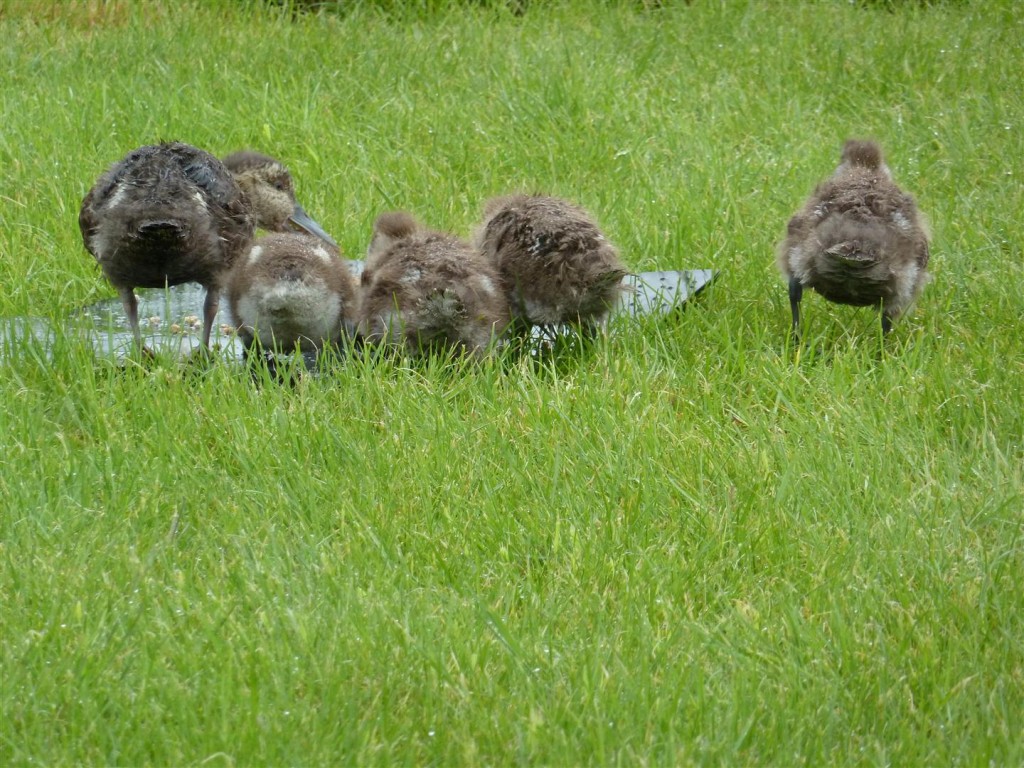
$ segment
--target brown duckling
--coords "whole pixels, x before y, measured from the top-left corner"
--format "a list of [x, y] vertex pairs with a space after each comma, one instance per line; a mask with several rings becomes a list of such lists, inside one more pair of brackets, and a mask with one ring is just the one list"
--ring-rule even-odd
[[322, 236], [322, 231], [295, 202], [290, 179], [282, 165], [261, 155], [266, 162], [238, 167], [238, 181], [226, 165], [208, 152], [178, 141], [144, 146], [130, 152], [102, 175], [84, 198], [78, 220], [86, 249], [95, 257], [109, 281], [118, 290], [138, 346], [142, 346], [135, 287], [161, 287], [196, 281], [206, 289], [203, 312], [203, 348], [208, 348], [222, 286], [230, 267], [250, 243], [257, 225], [269, 229], [303, 228]]
[[362, 290], [358, 332], [366, 342], [401, 345], [414, 355], [433, 348], [464, 350], [478, 357], [484, 356], [509, 323], [509, 313], [496, 270], [464, 241], [451, 235], [427, 229], [406, 211], [380, 214], [376, 221], [361, 280]]
[[226, 156], [223, 161], [250, 202], [256, 217], [256, 227], [272, 232], [303, 231], [319, 238], [337, 250], [338, 245], [322, 227], [308, 215], [296, 199], [293, 180], [289, 170], [273, 157], [250, 150], [242, 150]]
[[340, 344], [343, 335], [351, 335], [355, 321], [356, 285], [351, 270], [338, 251], [319, 239], [304, 233], [274, 233], [258, 239], [237, 262], [228, 277], [227, 290], [230, 310], [239, 335], [248, 353], [256, 344], [265, 349], [289, 350], [301, 347], [319, 350], [326, 344]]
[[800, 304], [804, 287], [810, 287], [832, 302], [857, 306], [880, 306], [883, 332], [889, 333], [893, 323], [916, 299], [928, 278], [926, 269], [929, 261], [929, 235], [926, 223], [912, 196], [903, 192], [895, 183], [878, 144], [872, 141], [847, 140], [843, 148], [840, 165], [829, 179], [819, 184], [804, 206], [788, 223], [786, 238], [780, 243], [777, 253], [777, 265], [788, 282], [794, 333], [799, 332]]
[[485, 205], [484, 219], [474, 234], [473, 243], [498, 269], [516, 324], [549, 326], [568, 324], [592, 331], [601, 323], [625, 289], [621, 281], [628, 273], [616, 249], [605, 237], [593, 219], [584, 209], [566, 200], [546, 196], [518, 194], [490, 199]]

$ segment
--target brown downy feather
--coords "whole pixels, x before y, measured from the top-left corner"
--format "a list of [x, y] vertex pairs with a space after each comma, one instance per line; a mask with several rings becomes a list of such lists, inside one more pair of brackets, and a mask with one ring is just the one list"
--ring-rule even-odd
[[564, 324], [595, 326], [602, 321], [624, 290], [621, 281], [628, 273], [617, 252], [585, 210], [569, 201], [547, 196], [518, 194], [490, 199], [485, 205], [484, 218], [474, 234], [474, 244], [498, 269], [514, 318], [521, 324], [553, 325]]
[[337, 251], [319, 239], [302, 233], [269, 234], [256, 241], [239, 260], [228, 279], [228, 296], [231, 313], [239, 335], [248, 350], [257, 344], [264, 349], [290, 350], [299, 347], [318, 350], [327, 345], [336, 345], [353, 330], [356, 310], [356, 284], [348, 264]]
[[252, 240], [256, 225], [271, 230], [286, 230], [298, 227], [332, 240], [305, 213], [296, 202], [287, 170], [277, 161], [257, 153], [238, 153], [226, 159], [233, 168], [201, 149], [179, 142], [145, 146], [134, 150], [103, 174], [84, 198], [78, 219], [85, 247], [94, 256], [112, 285], [118, 290], [139, 346], [141, 342], [135, 287], [161, 287], [196, 281], [205, 287], [203, 345], [208, 346], [213, 321], [218, 307], [220, 290], [229, 271]]
[[929, 259], [929, 236], [925, 222], [913, 199], [894, 183], [879, 146], [875, 142], [850, 140], [844, 146], [840, 165], [829, 179], [819, 185], [800, 211], [789, 221], [786, 238], [778, 247], [777, 263], [782, 274], [791, 281], [794, 321], [797, 321], [800, 288], [811, 288], [833, 302], [858, 306], [880, 305], [886, 326], [900, 316], [919, 294], [927, 279], [926, 269]]
[[194, 281], [206, 287], [203, 340], [207, 347], [224, 276], [253, 236], [255, 223], [251, 208], [235, 180], [220, 160], [204, 151], [180, 142], [139, 147], [103, 174], [84, 198], [78, 219], [85, 247], [96, 259], [109, 281], [119, 292], [138, 344], [141, 340], [134, 289], [138, 287], [160, 287]]
[[497, 274], [467, 243], [451, 235], [424, 228], [406, 212], [391, 212], [380, 215], [376, 221], [362, 279], [358, 332], [369, 343], [387, 343], [405, 347], [411, 354], [421, 354], [433, 349], [451, 349], [467, 351], [477, 356], [485, 355], [508, 324], [508, 308], [501, 291]]

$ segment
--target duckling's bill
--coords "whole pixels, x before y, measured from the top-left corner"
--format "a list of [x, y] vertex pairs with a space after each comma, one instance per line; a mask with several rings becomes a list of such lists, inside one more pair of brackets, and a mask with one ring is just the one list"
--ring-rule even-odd
[[339, 247], [333, 238], [314, 220], [308, 215], [300, 205], [296, 204], [293, 213], [288, 217], [288, 221], [292, 228], [298, 231], [302, 231], [317, 237], [323, 240], [335, 248]]

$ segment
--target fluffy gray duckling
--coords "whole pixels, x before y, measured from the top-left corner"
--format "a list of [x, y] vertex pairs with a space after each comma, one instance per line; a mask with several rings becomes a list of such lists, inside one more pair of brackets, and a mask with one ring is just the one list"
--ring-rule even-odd
[[518, 194], [490, 199], [485, 205], [483, 221], [474, 232], [473, 243], [498, 269], [516, 324], [549, 326], [568, 324], [592, 331], [601, 323], [624, 290], [622, 279], [629, 273], [616, 249], [605, 237], [591, 216], [581, 207], [563, 199], [548, 196]]
[[288, 351], [300, 347], [319, 351], [326, 345], [339, 345], [344, 335], [350, 335], [354, 327], [356, 296], [356, 285], [351, 270], [338, 251], [319, 238], [303, 233], [276, 233], [257, 239], [238, 261], [229, 275], [227, 289], [230, 310], [239, 335], [248, 354], [257, 343], [263, 349]]
[[203, 311], [203, 348], [208, 348], [213, 323], [219, 304], [220, 292], [228, 271], [252, 240], [256, 226], [274, 230], [301, 228], [326, 236], [295, 201], [290, 177], [282, 165], [263, 155], [261, 163], [249, 162], [256, 153], [237, 153], [247, 159], [232, 170], [210, 153], [179, 141], [139, 147], [111, 166], [97, 181], [84, 198], [78, 219], [85, 247], [92, 254], [120, 296], [139, 348], [143, 348], [134, 289], [197, 282], [206, 289]]
[[780, 243], [777, 253], [777, 265], [788, 282], [794, 334], [798, 333], [803, 289], [808, 286], [832, 302], [857, 306], [880, 306], [883, 332], [889, 333], [893, 323], [916, 299], [928, 278], [929, 236], [927, 225], [912, 196], [903, 192], [895, 183], [878, 144], [872, 141], [847, 140], [843, 148], [840, 165], [829, 179], [819, 184], [804, 206], [788, 223], [786, 238]]
[[465, 350], [477, 357], [484, 357], [509, 323], [508, 308], [497, 273], [468, 243], [454, 236], [425, 228], [410, 214], [399, 211], [381, 214], [375, 222], [363, 274], [358, 327], [358, 334], [368, 343], [387, 343], [403, 346], [413, 355], [435, 348]]

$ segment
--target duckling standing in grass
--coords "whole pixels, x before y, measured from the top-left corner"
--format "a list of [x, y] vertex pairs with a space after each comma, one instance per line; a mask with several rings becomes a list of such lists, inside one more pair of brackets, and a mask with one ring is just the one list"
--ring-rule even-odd
[[607, 240], [590, 215], [579, 206], [560, 198], [520, 194], [490, 199], [485, 205], [484, 220], [474, 234], [474, 244], [498, 269], [516, 324], [551, 326], [569, 324], [590, 332], [597, 328], [625, 289], [621, 281], [628, 273], [615, 247]]
[[134, 287], [161, 287], [195, 281], [205, 287], [203, 345], [207, 346], [219, 302], [220, 287], [227, 270], [249, 242], [254, 234], [254, 218], [249, 202], [226, 167], [213, 155], [186, 144], [176, 142], [145, 146], [131, 152], [102, 175], [84, 199], [78, 220], [86, 249], [95, 257], [109, 281], [118, 291], [138, 346], [143, 348]]
[[401, 345], [414, 355], [434, 348], [463, 350], [481, 358], [490, 350], [509, 322], [508, 306], [501, 290], [497, 272], [467, 243], [451, 235], [427, 229], [407, 212], [388, 212], [377, 217], [361, 281], [362, 292], [357, 331], [366, 342]]
[[237, 178], [227, 166], [211, 154], [181, 142], [144, 146], [131, 152], [102, 175], [84, 198], [78, 220], [86, 249], [95, 257], [109, 281], [118, 291], [139, 349], [143, 347], [135, 287], [163, 287], [198, 281], [206, 290], [203, 311], [203, 348], [207, 350], [222, 286], [230, 268], [250, 243], [257, 225], [269, 229], [301, 228], [323, 237], [327, 236], [295, 202], [290, 176], [280, 163], [254, 153], [236, 153]]
[[857, 306], [880, 306], [883, 333], [889, 333], [893, 323], [916, 299], [928, 278], [926, 269], [929, 261], [929, 235], [925, 221], [912, 196], [903, 192], [893, 181], [879, 146], [873, 141], [847, 140], [843, 148], [840, 165], [829, 179], [819, 185], [801, 210], [789, 220], [786, 239], [778, 246], [777, 265], [788, 282], [794, 334], [799, 332], [800, 304], [804, 287], [812, 288], [830, 301]]
[[288, 233], [268, 235], [256, 241], [238, 261], [227, 280], [229, 306], [247, 355], [256, 344], [265, 349], [291, 350], [300, 346], [318, 351], [326, 344], [340, 344], [343, 335], [351, 334], [355, 317], [356, 287], [351, 271], [336, 249], [309, 234]]

